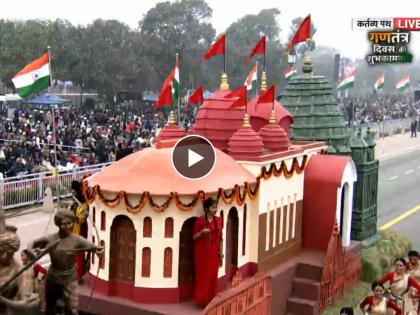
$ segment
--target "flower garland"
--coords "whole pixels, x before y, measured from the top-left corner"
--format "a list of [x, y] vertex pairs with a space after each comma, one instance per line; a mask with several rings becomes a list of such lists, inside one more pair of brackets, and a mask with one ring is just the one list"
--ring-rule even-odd
[[303, 172], [307, 162], [307, 155], [305, 155], [302, 161], [300, 166], [297, 158], [294, 158], [290, 170], [287, 169], [287, 164], [283, 161], [282, 161], [279, 168], [276, 167], [275, 163], [272, 163], [267, 172], [266, 167], [262, 167], [261, 173], [260, 177], [261, 177], [266, 180], [270, 178], [273, 175], [277, 177], [281, 176], [283, 174], [285, 178], [290, 179], [293, 175], [295, 171], [297, 174], [301, 174]]
[[[156, 203], [149, 192], [143, 192], [137, 205], [132, 205], [129, 200], [126, 192], [122, 191], [118, 192], [113, 198], [108, 199], [102, 192], [99, 185], [95, 185], [93, 188], [89, 188], [87, 181], [83, 181], [83, 193], [88, 203], [94, 202], [97, 196], [108, 208], [114, 208], [118, 206], [122, 200], [124, 201], [127, 211], [134, 214], [141, 212], [148, 202], [155, 212], [159, 213], [165, 211], [170, 205], [172, 201], [175, 201], [176, 207], [182, 211], [190, 211], [195, 207], [197, 203], [205, 200], [205, 192], [201, 190], [197, 192], [189, 203], [182, 202], [178, 193], [171, 192], [166, 200], [160, 205]], [[254, 188], [247, 182], [244, 183], [244, 188], [242, 192], [240, 185], [235, 185], [231, 191], [219, 188], [217, 194], [217, 200], [222, 200], [225, 204], [230, 205], [235, 201], [239, 207], [245, 203], [247, 194], [250, 200], [255, 200], [259, 191], [261, 178], [266, 180], [274, 176], [278, 177], [283, 174], [286, 179], [291, 178], [295, 172], [300, 175], [303, 172], [307, 162], [307, 154], [299, 165], [298, 159], [294, 157], [290, 171], [283, 160], [278, 169], [274, 163], [271, 164], [268, 170], [262, 166], [261, 173], [256, 179], [256, 183]]]

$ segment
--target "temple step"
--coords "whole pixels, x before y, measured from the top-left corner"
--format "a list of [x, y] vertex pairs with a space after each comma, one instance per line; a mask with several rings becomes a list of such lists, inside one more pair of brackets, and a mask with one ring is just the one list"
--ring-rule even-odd
[[319, 315], [319, 308], [316, 301], [295, 297], [290, 297], [287, 301], [287, 309], [288, 313], [303, 315]]

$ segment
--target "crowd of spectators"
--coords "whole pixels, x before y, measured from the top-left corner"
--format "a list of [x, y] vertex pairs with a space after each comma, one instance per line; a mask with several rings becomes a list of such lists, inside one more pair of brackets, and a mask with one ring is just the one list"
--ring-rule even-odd
[[[55, 161], [53, 131], [53, 118], [52, 107], [31, 107], [21, 104], [12, 109], [5, 104], [0, 106], [0, 172], [5, 177], [12, 177], [55, 169], [62, 170], [77, 167], [115, 161], [133, 152], [151, 146], [167, 120], [168, 110], [155, 113], [152, 106], [137, 106], [132, 102], [124, 102], [109, 109], [90, 109], [78, 106], [67, 106], [54, 109], [54, 113], [57, 142], [57, 161]], [[414, 102], [413, 96], [408, 96], [381, 94], [372, 94], [367, 96], [343, 99], [341, 103], [346, 120], [351, 124], [364, 124], [402, 118], [409, 118], [418, 119], [420, 112], [420, 102]], [[187, 130], [193, 121], [196, 110], [189, 107], [180, 106], [187, 111], [181, 111], [181, 124]]]
[[358, 124], [364, 124], [389, 120], [407, 118], [417, 119], [420, 113], [420, 101], [415, 102], [413, 95], [378, 94], [372, 94], [361, 97], [351, 98], [343, 100], [344, 114], [348, 122], [354, 121]]
[[[131, 103], [125, 102], [111, 109], [82, 109], [78, 106], [72, 106], [56, 108], [54, 113], [57, 142], [57, 161], [55, 161], [53, 131], [53, 118], [52, 107], [36, 108], [20, 105], [13, 109], [4, 105], [1, 107], [0, 126], [0, 171], [4, 177], [11, 177], [51, 170], [56, 167], [59, 171], [76, 167], [115, 161], [135, 151], [151, 146], [167, 120], [168, 111], [154, 113], [152, 106], [144, 106], [137, 110]], [[191, 125], [192, 112], [181, 112], [181, 119], [183, 126], [187, 129]]]

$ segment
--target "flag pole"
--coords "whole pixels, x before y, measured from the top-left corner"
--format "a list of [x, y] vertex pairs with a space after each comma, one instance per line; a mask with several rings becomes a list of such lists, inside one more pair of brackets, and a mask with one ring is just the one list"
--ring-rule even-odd
[[224, 54], [224, 72], [226, 75], [226, 50], [227, 52], [226, 45], [226, 36], [225, 38], [225, 50], [223, 56]]
[[309, 27], [309, 38], [306, 39], [307, 49], [309, 55], [310, 49], [310, 43], [312, 35], [311, 28], [311, 14], [308, 15], [309, 17], [310, 22]]
[[[258, 96], [258, 61], [256, 61], [256, 83], [255, 96]], [[251, 83], [252, 85], [252, 80]]]
[[274, 111], [274, 107], [276, 94], [276, 90], [275, 85], [273, 85], [274, 87], [274, 92], [272, 93], [274, 93], [273, 97], [272, 106], [272, 111]]
[[[54, 179], [56, 191], [57, 205], [57, 211], [59, 210], [60, 196], [59, 187], [57, 178], [58, 176], [58, 170], [57, 149], [57, 140], [56, 136], [55, 117], [55, 107], [56, 106], [52, 105], [52, 117], [53, 139], [54, 139], [53, 146], [54, 150], [55, 170], [55, 175], [54, 173], [55, 181]], [[51, 55], [51, 48], [49, 45], [47, 48], [48, 52], [49, 70], [50, 81], [49, 90], [49, 94], [52, 95], [52, 86]]]
[[[178, 112], [178, 125], [180, 125], [180, 114], [181, 116], [180, 109], [180, 80], [179, 80], [177, 89], [179, 90], [177, 91], [178, 97], [177, 102]], [[179, 61], [178, 53], [176, 53], [176, 67], [178, 67], [178, 59]], [[179, 69], [178, 70], [179, 72]]]
[[[266, 49], [264, 49], [263, 62], [263, 66], [265, 72], [266, 70]], [[264, 34], [264, 42], [265, 40], [264, 44], [264, 48], [266, 48], [266, 38]]]
[[248, 102], [247, 91], [245, 94], [245, 106], [246, 104], [245, 109], [245, 114], [249, 113], [248, 112]]

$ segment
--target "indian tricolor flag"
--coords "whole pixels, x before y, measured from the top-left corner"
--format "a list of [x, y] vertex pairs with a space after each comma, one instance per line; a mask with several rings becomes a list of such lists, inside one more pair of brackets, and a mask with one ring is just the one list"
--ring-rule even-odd
[[410, 86], [410, 79], [408, 74], [405, 74], [402, 79], [396, 84], [396, 88], [400, 91], [403, 91]]
[[175, 66], [169, 75], [166, 79], [163, 84], [157, 101], [154, 106], [155, 110], [165, 106], [173, 105], [177, 105], [179, 97], [179, 86], [180, 82], [179, 75], [179, 66], [178, 61]]
[[383, 88], [384, 84], [384, 74], [382, 74], [376, 81], [374, 85], [375, 92], [376, 91], [377, 91], [382, 88]]
[[18, 94], [23, 98], [27, 97], [32, 94], [37, 93], [49, 87], [50, 85], [50, 81], [49, 58], [48, 53], [46, 53], [38, 59], [34, 61], [27, 65], [15, 75], [12, 79], [14, 85]]
[[171, 85], [172, 94], [172, 98], [173, 104], [178, 104], [179, 94], [179, 86], [180, 82], [179, 73], [179, 66], [178, 62], [177, 62], [173, 71], [174, 71], [174, 76]]
[[247, 91], [252, 90], [252, 88], [256, 86], [257, 82], [257, 65], [256, 63], [249, 73], [244, 83], [247, 89]]
[[344, 90], [349, 88], [353, 86], [354, 85], [355, 77], [355, 69], [353, 69], [353, 70], [349, 72], [347, 76], [338, 84], [337, 89], [338, 90]]
[[284, 75], [285, 79], [288, 80], [292, 78], [293, 76], [297, 74], [297, 71], [291, 67], [289, 67], [285, 70]]

